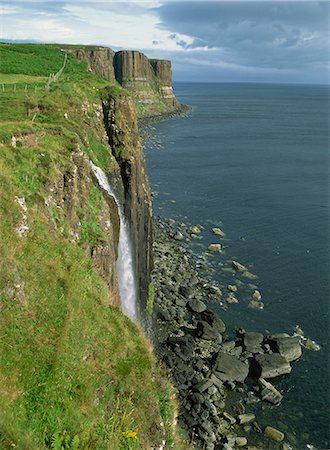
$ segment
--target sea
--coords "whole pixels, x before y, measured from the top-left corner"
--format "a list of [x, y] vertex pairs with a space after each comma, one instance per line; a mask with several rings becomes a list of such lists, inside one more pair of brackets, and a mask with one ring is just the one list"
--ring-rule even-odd
[[[281, 405], [276, 407], [261, 402], [247, 408], [255, 413], [260, 428], [271, 425], [284, 432], [286, 441], [295, 449], [306, 449], [310, 444], [319, 449], [329, 449], [329, 87], [316, 85], [237, 84], [233, 83], [176, 83], [173, 88], [180, 102], [192, 106], [186, 117], [177, 117], [149, 126], [149, 138], [145, 144], [146, 160], [153, 194], [153, 213], [163, 221], [174, 219], [176, 224], [200, 225], [202, 230], [198, 239], [193, 239], [186, 245], [198, 261], [207, 264], [206, 276], [223, 290], [223, 301], [213, 301], [210, 305], [226, 323], [229, 337], [233, 336], [235, 327], [266, 333], [292, 332], [297, 323], [307, 336], [322, 346], [319, 351], [304, 350], [302, 358], [292, 364], [292, 373], [273, 380], [273, 384], [285, 395]], [[256, 278], [252, 280], [236, 274], [230, 267], [233, 259], [245, 265]], [[238, 282], [237, 304], [226, 305], [226, 285]], [[252, 292], [256, 288], [261, 292], [264, 310], [256, 310], [249, 307]], [[216, 253], [207, 251], [209, 244], [221, 242], [224, 251]], [[222, 239], [212, 234], [212, 227], [220, 227], [227, 235]], [[252, 442], [260, 442], [259, 434], [252, 431]], [[263, 443], [262, 448], [277, 448], [275, 444]]]

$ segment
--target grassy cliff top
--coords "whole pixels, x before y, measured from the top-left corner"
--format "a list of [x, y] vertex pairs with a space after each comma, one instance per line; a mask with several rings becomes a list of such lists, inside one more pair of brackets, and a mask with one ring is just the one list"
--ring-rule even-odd
[[[57, 72], [63, 66], [64, 54], [57, 45], [0, 44], [0, 94], [1, 98], [0, 165], [0, 329], [0, 449], [119, 449], [150, 448], [165, 431], [168, 444], [173, 442], [171, 423], [174, 405], [170, 386], [158, 368], [149, 345], [138, 327], [116, 309], [106, 284], [92, 264], [90, 249], [97, 249], [104, 239], [100, 216], [106, 207], [105, 200], [86, 174], [86, 187], [73, 201], [76, 211], [65, 211], [65, 204], [55, 203], [51, 199], [58, 182], [76, 171], [72, 156], [78, 151], [104, 169], [112, 170], [116, 163], [109, 151], [104, 134], [100, 94], [109, 82], [88, 72], [86, 64], [69, 56], [63, 72], [57, 81], [45, 88], [49, 74]], [[72, 214], [80, 218], [80, 236], [72, 239]]]

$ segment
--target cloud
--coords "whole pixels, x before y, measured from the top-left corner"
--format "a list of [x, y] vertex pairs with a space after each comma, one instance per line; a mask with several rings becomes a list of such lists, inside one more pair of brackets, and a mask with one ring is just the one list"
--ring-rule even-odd
[[9, 1], [3, 0], [0, 10], [2, 34], [0, 39], [103, 45], [118, 49], [128, 48], [140, 50], [153, 57], [162, 57], [172, 60], [174, 77], [178, 79], [201, 79], [217, 81], [244, 80], [319, 82], [327, 82], [328, 71], [329, 13], [329, 2], [291, 1], [181, 1], [139, 0], [124, 2], [111, 0], [100, 2], [77, 0], [56, 1], [48, 0], [17, 0]]

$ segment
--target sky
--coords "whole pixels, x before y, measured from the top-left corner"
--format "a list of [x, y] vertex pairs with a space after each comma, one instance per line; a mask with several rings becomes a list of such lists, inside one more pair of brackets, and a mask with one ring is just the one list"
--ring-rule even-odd
[[282, 1], [261, 0], [257, 1], [240, 0], [222, 1], [144, 1], [138, 0], [127, 2], [108, 0], [103, 2], [78, 0], [56, 1], [2, 0], [0, 8], [0, 40], [24, 42], [42, 42], [103, 45], [116, 49], [133, 49], [141, 51], [150, 57], [172, 60], [174, 81], [243, 82], [301, 83], [329, 83], [329, 37], [330, 3], [326, 1], [313, 2], [292, 0]]

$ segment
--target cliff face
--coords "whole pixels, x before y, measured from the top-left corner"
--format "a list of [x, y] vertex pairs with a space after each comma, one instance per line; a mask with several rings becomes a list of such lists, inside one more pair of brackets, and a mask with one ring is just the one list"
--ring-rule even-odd
[[92, 50], [82, 48], [75, 49], [70, 48], [65, 50], [73, 54], [78, 58], [88, 63], [90, 70], [102, 76], [110, 81], [116, 81], [130, 92], [140, 117], [147, 116], [155, 116], [167, 113], [175, 112], [182, 107], [175, 97], [172, 86], [172, 73], [171, 62], [167, 60], [149, 59], [141, 52], [129, 50], [115, 52], [110, 49], [104, 48], [96, 48]]
[[114, 82], [116, 80], [114, 71], [113, 60], [115, 53], [112, 49], [108, 48], [99, 48], [91, 50], [84, 48], [69, 48], [65, 50], [68, 51], [76, 57], [81, 60], [87, 63], [89, 70], [103, 77], [109, 81]]
[[116, 96], [109, 89], [104, 92], [102, 101], [105, 125], [111, 149], [119, 166], [124, 192], [124, 206], [125, 214], [130, 224], [134, 250], [134, 257], [137, 277], [139, 298], [138, 313], [142, 322], [145, 317], [148, 287], [152, 265], [152, 214], [149, 183], [146, 170], [143, 151], [139, 137], [136, 112], [131, 98], [126, 95]]

